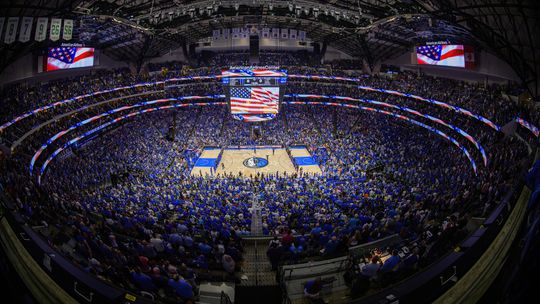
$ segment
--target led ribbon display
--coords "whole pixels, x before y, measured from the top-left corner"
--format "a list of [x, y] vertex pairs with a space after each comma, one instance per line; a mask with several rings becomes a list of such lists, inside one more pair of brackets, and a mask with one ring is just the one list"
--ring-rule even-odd
[[[497, 125], [488, 119], [463, 108], [439, 101], [432, 99], [430, 99], [415, 95], [396, 91], [370, 87], [366, 86], [358, 86], [358, 88], [363, 90], [370, 91], [379, 92], [389, 94], [397, 96], [407, 97], [423, 101], [452, 110], [465, 115], [476, 119], [482, 122], [497, 131], [501, 131], [501, 127]], [[305, 79], [326, 80], [336, 80], [352, 82], [357, 82], [361, 80], [360, 78], [352, 78], [331, 76], [309, 75], [288, 75], [289, 78], [301, 78]]]
[[78, 123], [72, 126], [65, 130], [59, 132], [52, 137], [44, 144], [40, 148], [34, 155], [30, 163], [29, 172], [30, 170], [30, 176], [33, 172], [33, 169], [36, 161], [45, 149], [55, 141], [64, 135], [82, 126], [102, 118], [118, 112], [126, 110], [143, 106], [172, 101], [204, 99], [209, 99], [224, 98], [224, 95], [209, 95], [207, 96], [190, 96], [174, 98], [156, 100], [143, 102], [129, 106], [126, 106], [111, 110], [92, 117]]
[[[209, 76], [191, 76], [168, 79], [164, 81], [153, 82], [136, 84], [131, 86], [125, 86], [78, 96], [41, 107], [26, 113], [0, 126], [0, 133], [6, 128], [19, 121], [25, 118], [36, 114], [42, 111], [67, 103], [82, 99], [83, 98], [94, 96], [105, 93], [143, 86], [149, 86], [157, 84], [163, 84], [169, 82], [191, 80], [200, 80], [217, 79], [222, 78], [222, 75], [211, 75]], [[364, 86], [359, 86], [358, 88], [363, 90], [379, 92], [400, 96], [407, 97], [423, 101], [450, 109], [476, 119], [484, 123], [495, 130], [500, 131], [501, 127], [497, 125], [488, 119], [463, 108], [439, 101], [407, 93]], [[335, 80], [352, 82], [356, 82], [360, 81], [360, 78], [353, 78], [334, 76], [312, 75], [288, 75], [289, 78], [311, 79], [320, 80]]]
[[522, 118], [517, 117], [515, 120], [518, 123], [522, 126], [526, 128], [534, 134], [537, 138], [540, 137], [540, 129]]
[[[149, 86], [157, 84], [164, 84], [168, 82], [191, 80], [200, 80], [217, 79], [222, 78], [222, 75], [212, 75], [208, 76], [191, 76], [167, 79], [168, 80], [163, 81], [143, 83], [100, 91], [78, 96], [44, 106], [28, 112], [0, 126], [0, 133], [8, 127], [25, 118], [36, 114], [42, 111], [61, 105], [85, 98], [116, 91], [144, 86]], [[399, 96], [408, 97], [419, 100], [424, 101], [447, 108], [474, 118], [486, 124], [495, 130], [500, 131], [500, 127], [483, 116], [473, 113], [463, 108], [435, 100], [421, 97], [416, 95], [390, 90], [381, 89], [364, 86], [357, 87], [364, 90], [380, 92]], [[288, 75], [289, 78], [311, 79], [320, 80], [336, 80], [352, 82], [356, 82], [360, 81], [360, 78], [353, 78], [333, 76], [313, 75]]]
[[424, 128], [443, 137], [458, 147], [466, 156], [469, 160], [476, 176], [477, 172], [477, 167], [472, 157], [466, 148], [462, 146], [459, 142], [452, 137], [439, 130], [408, 117], [395, 113], [373, 108], [343, 103], [321, 102], [305, 102], [293, 101], [291, 102], [284, 102], [288, 104], [310, 105], [314, 104], [317, 105], [321, 105], [338, 106], [357, 109], [374, 112], [380, 113], [398, 118], [409, 122]]
[[445, 126], [455, 131], [464, 137], [472, 143], [478, 150], [482, 156], [483, 160], [485, 166], [487, 166], [487, 156], [485, 151], [483, 147], [479, 144], [477, 140], [466, 132], [458, 127], [450, 124], [440, 119], [427, 114], [423, 114], [416, 110], [405, 107], [383, 102], [373, 100], [365, 99], [358, 99], [349, 97], [329, 95], [298, 94], [285, 94], [285, 97], [307, 98], [316, 99], [334, 99], [366, 103], [371, 104], [380, 105], [386, 107], [397, 109], [411, 113], [415, 115], [423, 117], [440, 124]]
[[[122, 120], [142, 114], [157, 111], [173, 108], [188, 106], [226, 105], [226, 102], [210, 102], [206, 103], [187, 103], [177, 104], [146, 109], [130, 113], [112, 120], [106, 123], [88, 131], [81, 135], [69, 141], [55, 151], [46, 159], [41, 168], [37, 179], [39, 186], [41, 183], [41, 178], [47, 167], [52, 160], [63, 151], [81, 140], [96, 133], [105, 128]], [[462, 150], [469, 160], [476, 175], [477, 168], [475, 163], [467, 149], [460, 144], [453, 138], [441, 131], [432, 127], [405, 116], [390, 112], [378, 109], [342, 103], [320, 102], [303, 102], [293, 101], [291, 102], [284, 102], [288, 104], [295, 104], [310, 105], [308, 104], [322, 105], [339, 106], [358, 109], [380, 113], [392, 116], [415, 124], [431, 131], [445, 138]], [[46, 142], [34, 156], [32, 160], [31, 170], [32, 172], [35, 161], [47, 146], [63, 135], [74, 129], [68, 128], [68, 129], [58, 133]], [[79, 123], [75, 124], [75, 128], [84, 125], [83, 122], [87, 123], [103, 117], [99, 115], [100, 117], [95, 119], [91, 118]], [[111, 111], [117, 112], [123, 110], [136, 107], [136, 105], [119, 108]], [[144, 104], [151, 104], [159, 102], [159, 100], [146, 102]], [[216, 98], [220, 98], [225, 97], [222, 95], [217, 95]]]
[[47, 167], [50, 162], [60, 153], [74, 144], [87, 137], [92, 135], [109, 126], [131, 117], [137, 116], [141, 114], [168, 109], [175, 108], [190, 106], [197, 106], [220, 105], [225, 105], [225, 102], [209, 102], [207, 103], [184, 103], [164, 106], [152, 108], [145, 109], [130, 113], [112, 120], [102, 125], [100, 125], [69, 141], [61, 147], [56, 150], [46, 159], [41, 168], [37, 180], [39, 186], [41, 183], [41, 178]]
[[30, 116], [32, 116], [40, 112], [62, 105], [83, 99], [84, 98], [96, 96], [106, 93], [114, 92], [127, 89], [148, 86], [164, 84], [167, 82], [174, 81], [196, 80], [207, 79], [215, 79], [215, 76], [188, 76], [186, 77], [174, 78], [163, 81], [149, 82], [114, 88], [81, 95], [60, 101], [55, 102], [35, 109], [31, 111], [25, 113], [0, 126], [0, 133], [7, 128], [16, 123]]

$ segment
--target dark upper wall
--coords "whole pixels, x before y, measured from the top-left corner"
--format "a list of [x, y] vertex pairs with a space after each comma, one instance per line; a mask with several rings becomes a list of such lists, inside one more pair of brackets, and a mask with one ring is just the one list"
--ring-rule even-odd
[[127, 67], [127, 63], [119, 61], [116, 61], [97, 51], [95, 59], [95, 66], [90, 68], [82, 68], [58, 71], [38, 73], [38, 57], [32, 54], [28, 54], [20, 58], [4, 69], [0, 76], [0, 86], [14, 82], [31, 79], [33, 80], [44, 81], [60, 78], [85, 74], [97, 69], [111, 69]]

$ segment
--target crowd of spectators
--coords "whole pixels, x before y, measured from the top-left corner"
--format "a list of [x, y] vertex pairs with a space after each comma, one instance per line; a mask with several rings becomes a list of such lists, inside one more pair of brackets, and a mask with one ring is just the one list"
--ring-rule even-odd
[[[102, 279], [132, 290], [141, 290], [186, 301], [193, 300], [200, 279], [232, 279], [242, 263], [243, 237], [250, 235], [252, 202], [257, 201], [261, 207], [263, 235], [275, 236], [268, 249], [268, 255], [274, 269], [281, 263], [293, 263], [312, 257], [332, 257], [345, 254], [348, 248], [395, 234], [416, 244], [411, 260], [392, 257], [382, 264], [374, 256], [362, 272], [369, 279], [379, 273], [428, 262], [450, 250], [463, 237], [466, 222], [473, 216], [486, 216], [511, 188], [527, 159], [527, 147], [514, 138], [497, 133], [479, 122], [446, 109], [406, 98], [359, 90], [346, 82], [288, 81], [285, 92], [336, 95], [374, 99], [411, 107], [458, 125], [478, 138], [488, 152], [489, 162], [474, 174], [467, 158], [457, 149], [439, 136], [391, 117], [352, 109], [327, 106], [283, 105], [276, 119], [262, 123], [263, 136], [252, 139], [250, 125], [233, 119], [224, 105], [174, 109], [141, 115], [86, 143], [71, 149], [50, 164], [41, 188], [34, 186], [28, 175], [28, 157], [52, 135], [84, 117], [72, 116], [35, 135], [25, 151], [2, 163], [2, 182], [23, 216], [32, 224], [45, 226], [47, 240], [81, 267]], [[323, 175], [281, 174], [246, 176], [215, 176], [197, 177], [190, 174], [203, 146], [256, 145], [286, 145], [305, 144], [322, 169]], [[521, 114], [539, 121], [502, 97], [503, 87], [473, 84], [442, 79], [402, 72], [393, 77], [362, 77], [359, 84], [411, 93], [461, 106], [502, 124]], [[20, 113], [45, 104], [98, 90], [181, 75], [177, 64], [169, 63], [170, 75], [128, 76], [127, 71], [116, 71], [32, 86], [21, 84], [6, 89], [0, 94], [6, 98], [8, 111], [0, 116], [5, 121]], [[167, 87], [151, 86], [128, 92], [143, 95], [132, 99], [132, 104], [151, 98], [223, 94], [220, 82], [203, 81], [192, 84]], [[236, 56], [225, 53], [203, 59], [212, 67], [241, 63], [247, 53]], [[320, 72], [315, 69], [292, 67], [288, 71], [300, 74]], [[214, 74], [217, 68], [204, 68], [191, 71], [195, 75]], [[47, 114], [25, 121], [32, 126], [52, 116]], [[85, 101], [90, 104], [116, 97], [108, 94]], [[166, 139], [171, 125], [176, 125], [174, 140]], [[283, 63], [295, 65], [301, 63], [292, 55]], [[345, 75], [333, 69], [331, 75]], [[162, 67], [155, 65], [149, 70], [156, 71]], [[475, 148], [465, 141], [471, 153]], [[274, 55], [265, 54], [271, 62]]]

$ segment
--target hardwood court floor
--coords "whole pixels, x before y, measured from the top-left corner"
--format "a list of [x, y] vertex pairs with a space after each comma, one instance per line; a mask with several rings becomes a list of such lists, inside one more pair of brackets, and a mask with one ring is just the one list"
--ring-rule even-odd
[[[210, 167], [194, 167], [191, 172], [192, 177], [193, 176], [205, 176], [212, 175], [212, 171]], [[211, 150], [204, 150], [200, 156], [200, 158], [217, 158], [221, 150], [217, 149], [213, 149]]]
[[[314, 175], [318, 175], [322, 174], [322, 171], [319, 165], [300, 165], [299, 169], [302, 169], [298, 171], [307, 174]], [[309, 151], [307, 149], [303, 148], [304, 149], [290, 149], [292, 158], [297, 157], [310, 157], [311, 155]]]
[[[271, 149], [256, 149], [256, 152], [252, 149], [231, 150], [225, 149], [223, 153], [221, 161], [217, 167], [216, 174], [224, 174], [222, 173], [237, 175], [241, 172], [243, 176], [248, 176], [252, 175], [254, 176], [259, 172], [262, 174], [275, 174], [277, 170], [281, 176], [285, 172], [290, 175], [297, 172], [285, 149], [276, 148], [274, 156]], [[266, 155], [268, 155], [268, 165], [261, 168], [251, 168], [244, 166], [243, 161], [251, 157], [260, 157], [266, 159]], [[222, 166], [223, 163], [224, 169]]]

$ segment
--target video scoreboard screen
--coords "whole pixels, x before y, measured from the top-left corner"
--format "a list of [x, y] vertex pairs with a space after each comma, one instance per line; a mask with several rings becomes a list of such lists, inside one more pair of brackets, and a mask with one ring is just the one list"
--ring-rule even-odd
[[94, 64], [94, 48], [82, 47], [58, 47], [54, 48], [50, 48], [48, 49], [46, 65], [44, 71], [50, 71], [77, 68], [88, 67], [92, 67]]
[[253, 122], [269, 120], [275, 118], [279, 111], [279, 107], [283, 92], [280, 89], [280, 85], [286, 83], [287, 72], [276, 67], [232, 67], [222, 72], [222, 82], [228, 86], [227, 95], [229, 101], [231, 113], [236, 119], [248, 122]]
[[416, 56], [417, 64], [422, 65], [431, 65], [456, 67], [471, 69], [475, 67], [474, 50], [471, 46], [463, 45], [445, 44], [441, 44], [427, 43], [429, 44], [416, 46]]

